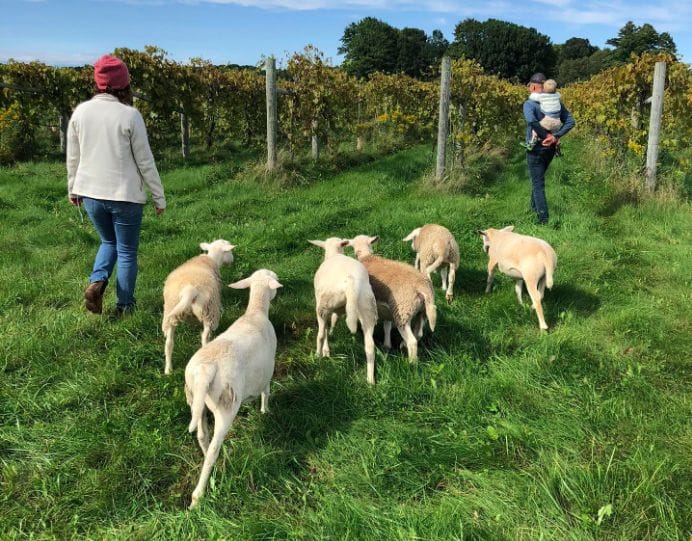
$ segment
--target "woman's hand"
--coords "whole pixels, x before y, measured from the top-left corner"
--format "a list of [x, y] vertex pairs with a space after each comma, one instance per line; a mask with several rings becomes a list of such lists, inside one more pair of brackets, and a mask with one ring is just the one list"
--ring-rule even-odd
[[156, 216], [160, 216], [164, 213], [165, 209], [164, 208], [160, 208], [156, 207], [155, 210]]
[[69, 200], [72, 205], [78, 207], [81, 205], [82, 201], [83, 200], [79, 197], [68, 197]]

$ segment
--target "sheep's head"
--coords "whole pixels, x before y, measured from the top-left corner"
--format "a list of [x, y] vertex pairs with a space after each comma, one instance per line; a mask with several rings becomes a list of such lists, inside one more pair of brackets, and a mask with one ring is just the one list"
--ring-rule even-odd
[[344, 254], [344, 247], [348, 245], [350, 241], [335, 237], [330, 237], [324, 241], [318, 240], [308, 240], [308, 242], [325, 250], [325, 259], [333, 255], [338, 254]]
[[268, 269], [259, 269], [253, 273], [253, 274], [246, 278], [231, 284], [228, 286], [235, 289], [245, 289], [253, 286], [254, 285], [262, 285], [268, 288], [271, 293], [270, 299], [274, 299], [276, 295], [276, 290], [281, 287], [284, 287], [278, 281], [278, 276], [272, 271]]
[[353, 248], [354, 251], [357, 258], [360, 259], [369, 255], [373, 254], [372, 246], [371, 245], [378, 240], [379, 240], [379, 236], [359, 235], [348, 241], [348, 245]]
[[414, 251], [418, 251], [418, 239], [422, 228], [420, 227], [419, 227], [415, 229], [406, 237], [402, 240], [405, 242], [411, 241], [411, 247]]
[[483, 241], [483, 251], [487, 254], [495, 238], [498, 233], [508, 232], [512, 232], [515, 226], [511, 225], [499, 230], [493, 228], [489, 228], [485, 230], [478, 230], [477, 232], [481, 237]]
[[227, 240], [219, 239], [209, 243], [200, 243], [200, 248], [220, 264], [226, 264], [230, 265], [234, 260], [234, 257], [232, 251], [236, 246], [231, 244]]

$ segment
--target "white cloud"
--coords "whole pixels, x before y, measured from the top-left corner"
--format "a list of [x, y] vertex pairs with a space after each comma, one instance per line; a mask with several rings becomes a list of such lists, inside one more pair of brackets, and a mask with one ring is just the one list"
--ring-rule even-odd
[[46, 51], [6, 50], [0, 48], [0, 62], [7, 62], [10, 58], [20, 62], [24, 62], [39, 61], [49, 65], [62, 66], [79, 66], [87, 64], [92, 64], [104, 53], [66, 53]]

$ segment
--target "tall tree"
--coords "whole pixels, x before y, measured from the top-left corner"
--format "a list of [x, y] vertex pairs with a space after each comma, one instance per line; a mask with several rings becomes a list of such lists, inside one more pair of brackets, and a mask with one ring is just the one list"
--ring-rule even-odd
[[428, 70], [428, 59], [426, 56], [428, 43], [428, 39], [424, 31], [416, 28], [404, 28], [399, 30], [398, 41], [398, 52], [397, 71], [402, 72], [413, 77], [419, 77]]
[[426, 52], [427, 64], [432, 67], [431, 74], [438, 73], [441, 59], [448, 50], [451, 45], [440, 30], [435, 29], [427, 41]]
[[645, 52], [667, 52], [675, 56], [676, 54], [676, 46], [671, 36], [666, 32], [658, 33], [652, 25], [646, 23], [641, 26], [635, 25], [632, 21], [628, 21], [619, 31], [617, 37], [609, 39], [606, 43], [615, 47], [614, 54], [615, 58], [620, 61], [625, 62], [629, 61], [630, 55], [634, 54], [638, 55]]
[[455, 31], [455, 40], [450, 48], [452, 56], [471, 58], [480, 63], [487, 72], [506, 78], [525, 82], [536, 70], [550, 74], [556, 65], [556, 54], [549, 38], [534, 29], [495, 19], [489, 19], [483, 22], [473, 19], [467, 19], [457, 24]]
[[345, 55], [343, 66], [347, 73], [360, 77], [365, 77], [376, 70], [390, 73], [396, 70], [399, 57], [399, 31], [385, 22], [373, 17], [367, 17], [357, 22], [352, 23], [345, 29], [338, 52]]
[[598, 47], [591, 45], [590, 41], [586, 38], [572, 37], [563, 44], [559, 46], [559, 62], [578, 59], [591, 56], [594, 52], [598, 51]]

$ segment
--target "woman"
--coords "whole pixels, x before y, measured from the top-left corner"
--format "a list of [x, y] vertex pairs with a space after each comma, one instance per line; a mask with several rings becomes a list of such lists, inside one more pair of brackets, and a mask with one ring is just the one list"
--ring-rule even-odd
[[68, 125], [67, 152], [68, 196], [72, 205], [79, 206], [82, 202], [101, 239], [88, 286], [84, 294], [86, 309], [94, 313], [101, 313], [103, 295], [117, 260], [116, 292], [117, 296], [116, 315], [132, 311], [136, 303], [134, 293], [138, 269], [137, 256], [143, 208], [147, 198], [144, 188], [145, 183], [151, 193], [157, 214], [161, 216], [166, 206], [164, 192], [149, 144], [142, 115], [131, 105], [132, 98], [128, 68], [121, 60], [106, 54], [93, 65], [96, 93], [92, 99], [79, 105], [75, 110]]

